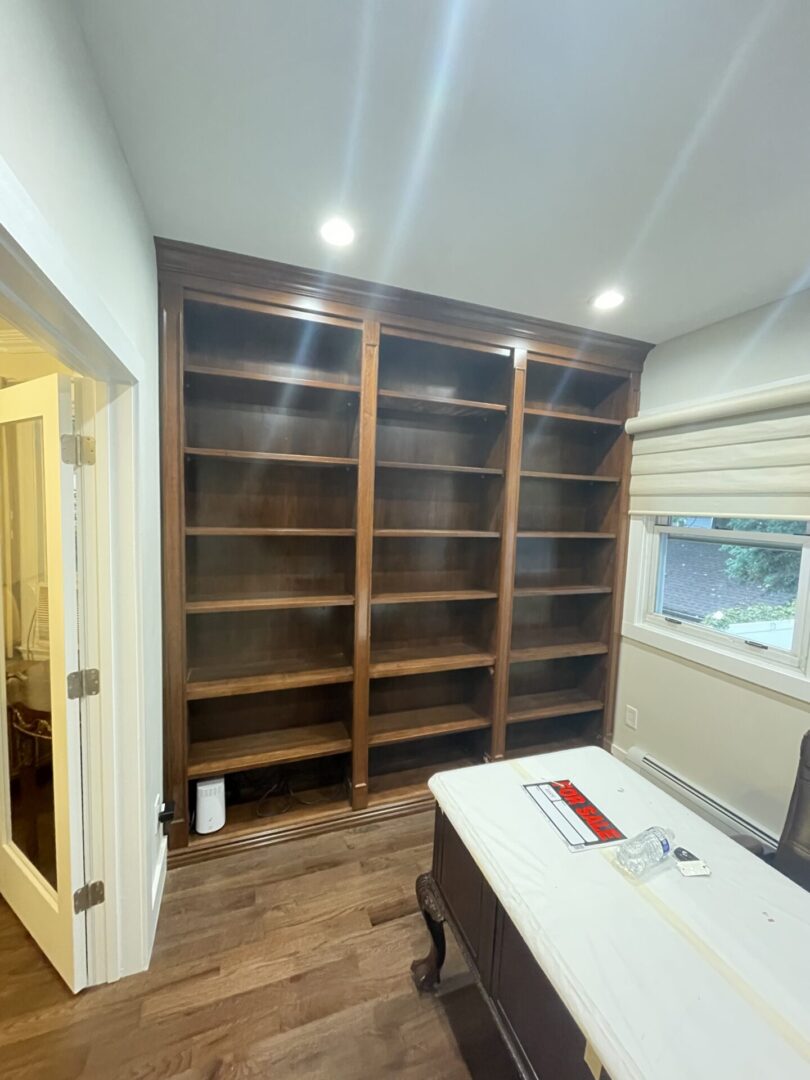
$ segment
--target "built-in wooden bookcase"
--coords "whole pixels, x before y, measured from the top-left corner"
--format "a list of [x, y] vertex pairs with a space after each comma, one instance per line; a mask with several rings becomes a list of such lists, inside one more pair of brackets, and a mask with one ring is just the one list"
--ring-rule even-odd
[[[635, 409], [637, 380], [647, 346], [472, 307], [168, 242], [158, 242], [162, 315], [162, 430], [164, 531], [166, 784], [176, 810], [169, 837], [175, 862], [421, 806], [429, 798], [425, 782], [434, 771], [558, 746], [600, 741], [608, 734], [624, 559], [627, 459], [623, 422]], [[227, 824], [207, 837], [193, 832], [194, 784], [213, 775], [226, 777]]]

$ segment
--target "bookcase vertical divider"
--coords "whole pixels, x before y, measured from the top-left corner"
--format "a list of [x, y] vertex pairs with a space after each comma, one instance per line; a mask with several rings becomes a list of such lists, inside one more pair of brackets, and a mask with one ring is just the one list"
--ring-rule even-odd
[[495, 635], [495, 657], [492, 700], [491, 759], [498, 760], [504, 757], [505, 749], [513, 601], [522, 446], [527, 360], [527, 349], [517, 348], [513, 354], [513, 379], [508, 421], [508, 437], [506, 449], [498, 582], [499, 591]]
[[[614, 713], [623, 610], [623, 604], [626, 575], [627, 548], [629, 537], [629, 486], [632, 451], [632, 438], [625, 432], [622, 436], [624, 443], [620, 485], [616, 511], [617, 515], [617, 536], [610, 631], [610, 647], [602, 737], [602, 745], [609, 749], [612, 741], [614, 728]], [[630, 374], [626, 416], [630, 418], [638, 414], [640, 391], [640, 372]]]
[[184, 361], [183, 286], [170, 279], [160, 282], [160, 344], [162, 355], [160, 390], [162, 458], [161, 510], [162, 546], [162, 574], [164, 617], [163, 663], [164, 741], [164, 800], [174, 802], [174, 817], [168, 828], [169, 848], [181, 848], [187, 846], [189, 830], [188, 786], [187, 782], [188, 736], [186, 692], [185, 573], [184, 420]]
[[357, 479], [355, 575], [354, 648], [354, 675], [352, 721], [352, 806], [354, 810], [365, 809], [368, 804], [369, 671], [371, 640], [371, 584], [373, 539], [378, 367], [380, 332], [379, 322], [366, 320], [363, 325], [363, 332]]

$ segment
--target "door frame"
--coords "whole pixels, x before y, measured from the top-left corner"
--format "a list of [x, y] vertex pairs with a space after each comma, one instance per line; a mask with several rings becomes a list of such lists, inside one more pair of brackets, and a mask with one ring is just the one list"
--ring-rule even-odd
[[[63, 246], [0, 158], [0, 198], [12, 207], [8, 219], [22, 223], [16, 237], [0, 224], [0, 314], [79, 374], [87, 377], [77, 383], [81, 432], [96, 439], [96, 465], [80, 469], [80, 550], [83, 666], [100, 668], [101, 694], [84, 699], [85, 837], [87, 880], [105, 882], [105, 902], [87, 912], [88, 986], [110, 981], [148, 968], [166, 872], [166, 840], [155, 837], [157, 807], [146, 807], [143, 633], [143, 578], [138, 536], [138, 432], [139, 388], [147, 376], [143, 359], [96, 293], [90, 291]], [[159, 854], [153, 865], [149, 854], [157, 844]]]

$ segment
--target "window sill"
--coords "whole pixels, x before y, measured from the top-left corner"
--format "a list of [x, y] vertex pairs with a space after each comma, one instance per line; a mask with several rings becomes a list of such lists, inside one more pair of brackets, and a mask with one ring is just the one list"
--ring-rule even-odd
[[677, 634], [661, 628], [625, 621], [622, 626], [623, 638], [642, 644], [736, 679], [806, 703], [810, 703], [810, 678], [801, 670], [768, 663], [757, 657], [747, 657], [720, 647], [686, 639]]

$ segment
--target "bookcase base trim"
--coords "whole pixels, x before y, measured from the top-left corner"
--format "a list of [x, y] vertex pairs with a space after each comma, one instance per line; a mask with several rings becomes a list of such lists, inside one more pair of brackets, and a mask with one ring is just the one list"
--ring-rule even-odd
[[370, 824], [380, 821], [416, 813], [432, 807], [435, 803], [433, 796], [426, 790], [422, 795], [353, 810], [349, 807], [324, 812], [323, 817], [298, 824], [270, 826], [235, 837], [225, 834], [217, 841], [218, 834], [211, 834], [211, 838], [202, 841], [192, 838], [187, 847], [178, 847], [168, 852], [168, 868], [172, 869], [230, 855], [247, 850], [266, 847], [289, 841], [323, 834], [358, 825]]

